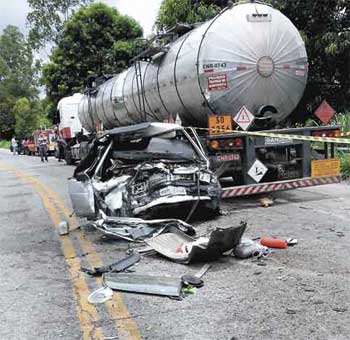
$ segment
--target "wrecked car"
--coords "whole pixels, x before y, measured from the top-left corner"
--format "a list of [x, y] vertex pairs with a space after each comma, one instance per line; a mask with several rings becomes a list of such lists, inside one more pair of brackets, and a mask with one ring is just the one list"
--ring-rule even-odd
[[[209, 162], [199, 144], [188, 134], [184, 128], [176, 124], [154, 123], [143, 123], [136, 125], [116, 128], [105, 132], [94, 140], [87, 156], [79, 164], [74, 172], [74, 176], [69, 182], [69, 190], [75, 213], [81, 217], [96, 218], [101, 211], [108, 216], [127, 217], [147, 217], [154, 216], [162, 212], [168, 215], [177, 212], [186, 212], [188, 218], [197, 208], [203, 208], [215, 211], [219, 208], [221, 193], [221, 188], [217, 178], [209, 168]], [[171, 213], [169, 207], [175, 208]]]

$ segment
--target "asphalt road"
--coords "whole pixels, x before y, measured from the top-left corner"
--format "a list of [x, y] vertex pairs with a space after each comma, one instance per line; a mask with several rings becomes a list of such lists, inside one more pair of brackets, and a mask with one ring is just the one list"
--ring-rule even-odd
[[[106, 239], [92, 229], [72, 230], [69, 236], [58, 236], [56, 228], [59, 221], [68, 218], [71, 211], [66, 181], [74, 169], [51, 158], [43, 165], [38, 157], [14, 156], [4, 149], [0, 152], [0, 340], [34, 339], [146, 339], [153, 340], [178, 339], [187, 340], [220, 339], [230, 340], [293, 339], [343, 340], [350, 338], [350, 260], [350, 188], [348, 183], [301, 189], [273, 194], [276, 203], [268, 208], [261, 208], [256, 197], [233, 199], [223, 203], [221, 217], [195, 224], [199, 235], [218, 227], [236, 226], [242, 219], [249, 222], [245, 236], [253, 238], [265, 235], [293, 237], [300, 241], [297, 245], [284, 250], [276, 250], [262, 263], [251, 259], [243, 260], [227, 257], [215, 262], [205, 277], [205, 285], [196, 294], [179, 301], [153, 296], [115, 293], [113, 299], [107, 303], [96, 307], [88, 304], [86, 296], [102, 283], [81, 272], [79, 267], [108, 264], [124, 257], [129, 243]], [[136, 268], [136, 272], [178, 277], [185, 273], [195, 272], [201, 265], [186, 266], [170, 262], [157, 256], [144, 257]], [[70, 218], [72, 229], [76, 227], [78, 222]]]

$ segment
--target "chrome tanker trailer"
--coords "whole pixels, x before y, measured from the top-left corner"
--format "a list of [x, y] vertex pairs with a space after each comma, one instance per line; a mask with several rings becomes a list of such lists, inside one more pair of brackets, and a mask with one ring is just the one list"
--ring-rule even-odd
[[155, 55], [148, 56], [151, 60], [147, 62], [140, 62], [105, 82], [98, 90], [95, 96], [85, 97], [80, 104], [79, 115], [83, 126], [88, 130], [94, 130], [97, 122], [102, 122], [106, 129], [143, 122], [145, 119], [162, 121], [172, 115], [178, 115], [184, 125], [199, 126], [207, 126], [209, 114], [236, 114], [244, 106], [257, 117], [266, 120], [266, 125], [273, 126], [285, 120], [297, 105], [303, 94], [307, 80], [308, 64], [304, 43], [298, 31], [288, 18], [278, 11], [267, 5], [256, 3], [246, 3], [237, 5], [226, 9], [213, 19], [188, 32], [169, 44], [159, 49]]
[[[336, 128], [327, 127], [309, 128], [282, 128], [302, 97], [307, 82], [308, 62], [304, 43], [297, 29], [287, 17], [269, 5], [257, 2], [247, 2], [229, 6], [207, 23], [192, 26], [180, 25], [160, 36], [150, 48], [134, 59], [131, 67], [96, 86], [90, 78], [89, 87], [79, 104], [79, 116], [82, 126], [92, 133], [102, 128], [106, 130], [152, 121], [162, 122], [172, 120], [181, 121], [210, 160], [211, 167], [219, 177], [231, 177], [234, 185], [224, 190], [224, 197], [234, 196], [336, 182], [340, 179], [335, 172], [327, 172], [328, 157], [333, 156], [334, 148], [327, 148], [317, 155], [308, 141], [272, 137], [275, 133], [307, 136], [318, 135], [336, 136]], [[245, 130], [264, 131], [265, 135], [254, 136], [246, 134]], [[319, 162], [324, 157], [324, 165], [317, 163], [320, 170], [312, 173], [312, 162]]]

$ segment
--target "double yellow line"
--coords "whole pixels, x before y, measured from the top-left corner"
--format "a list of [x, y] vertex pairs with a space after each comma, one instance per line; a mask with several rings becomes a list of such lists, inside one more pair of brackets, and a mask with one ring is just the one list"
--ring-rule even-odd
[[[76, 302], [77, 314], [79, 319], [84, 340], [104, 340], [105, 337], [102, 328], [98, 311], [94, 305], [89, 304], [87, 298], [90, 293], [84, 274], [81, 271], [81, 263], [78, 257], [71, 238], [68, 234], [60, 237], [62, 250], [68, 265], [73, 287], [73, 291]], [[37, 192], [50, 216], [56, 229], [63, 217], [68, 221], [71, 229], [75, 229], [78, 225], [76, 218], [70, 216], [70, 211], [56, 192], [35, 177], [6, 164], [0, 163], [0, 169], [9, 172], [14, 173], [19, 179], [28, 184]], [[133, 318], [131, 317], [120, 293], [114, 293], [113, 299], [105, 303], [109, 314], [115, 325], [119, 339], [136, 340], [141, 339], [137, 326]], [[97, 267], [103, 265], [103, 263], [91, 241], [81, 232], [77, 232], [76, 235], [82, 251], [87, 254], [86, 257], [87, 261], [91, 267]], [[98, 285], [102, 284], [101, 278], [96, 279]]]

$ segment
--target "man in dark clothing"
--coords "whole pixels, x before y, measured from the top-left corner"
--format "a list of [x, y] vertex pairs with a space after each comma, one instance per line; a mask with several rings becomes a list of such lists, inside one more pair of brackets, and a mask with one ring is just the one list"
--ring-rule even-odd
[[47, 141], [46, 137], [42, 134], [41, 133], [38, 139], [39, 149], [40, 153], [41, 161], [44, 162], [44, 157], [47, 163], [48, 162], [47, 151]]

